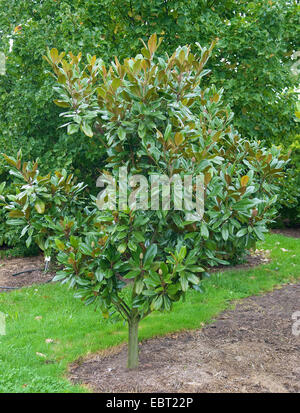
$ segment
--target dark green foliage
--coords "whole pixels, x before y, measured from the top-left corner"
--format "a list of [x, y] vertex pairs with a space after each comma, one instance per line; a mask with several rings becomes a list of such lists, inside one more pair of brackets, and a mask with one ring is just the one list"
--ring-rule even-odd
[[[48, 0], [41, 2], [24, 0], [13, 2], [7, 2], [0, 0], [0, 20], [1, 24], [0, 49], [4, 51], [7, 57], [6, 66], [6, 76], [0, 76], [0, 151], [13, 155], [21, 148], [26, 159], [30, 160], [41, 159], [42, 173], [68, 167], [92, 186], [92, 182], [89, 178], [100, 164], [99, 149], [96, 142], [87, 142], [82, 140], [80, 135], [69, 137], [65, 131], [57, 128], [57, 118], [60, 111], [53, 106], [53, 79], [46, 73], [42, 58], [47, 46], [58, 45], [63, 48], [84, 47], [93, 50], [96, 39], [99, 35], [99, 29], [93, 27], [94, 23], [90, 21], [100, 17], [101, 8], [98, 6], [92, 7], [91, 15], [85, 1], [58, 1]], [[0, 163], [0, 177], [6, 180], [6, 174], [1, 160]], [[10, 39], [13, 39], [13, 49], [9, 53]], [[81, 19], [88, 22], [88, 26], [81, 24]]]
[[[85, 205], [86, 201], [83, 200], [82, 193], [85, 188], [82, 183], [76, 184], [73, 175], [68, 175], [65, 170], [44, 176], [40, 174], [37, 162], [33, 163], [22, 162], [22, 155], [20, 150], [15, 158], [4, 155], [5, 160], [15, 181], [14, 185], [15, 189], [15, 193], [8, 193], [0, 196], [1, 207], [1, 212], [5, 228], [12, 237], [24, 238], [26, 247], [29, 248], [33, 242], [49, 256], [52, 252], [54, 240], [53, 235], [62, 234], [69, 236], [79, 230], [78, 226], [79, 222], [83, 222], [88, 213]], [[7, 237], [3, 241], [8, 244]], [[74, 223], [75, 217], [77, 219], [76, 226]], [[0, 185], [4, 188], [4, 183]]]
[[[26, 0], [12, 1], [0, 0], [0, 50], [6, 53], [6, 76], [0, 76], [0, 151], [12, 155], [22, 148], [24, 158], [28, 160], [40, 159], [41, 174], [65, 168], [87, 184], [91, 193], [96, 193], [94, 183], [104, 163], [105, 153], [97, 135], [86, 141], [78, 131], [69, 136], [65, 129], [57, 128], [57, 117], [61, 110], [52, 104], [55, 94], [53, 87], [54, 82], [42, 57], [47, 47], [86, 53], [97, 54], [107, 63], [116, 55], [121, 59], [129, 55], [135, 55], [140, 47], [139, 38], [146, 39], [155, 31], [165, 38], [160, 50], [170, 53], [179, 45], [198, 42], [208, 45], [214, 38], [220, 38], [208, 64], [212, 71], [203, 81], [216, 84], [217, 89], [225, 88], [224, 98], [235, 114], [233, 123], [244, 137], [265, 140], [268, 145], [279, 144], [286, 148], [293, 144], [299, 126], [294, 119], [294, 107], [297, 96], [293, 91], [299, 80], [290, 70], [295, 61], [290, 58], [294, 50], [299, 50], [298, 7], [296, 1], [273, 1], [193, 0], [188, 2], [157, 0], [142, 2], [138, 0], [61, 0], [57, 1], [47, 0], [40, 2]], [[282, 219], [289, 215], [295, 223], [299, 208], [296, 185], [281, 195]], [[0, 159], [0, 181], [10, 182]], [[294, 182], [298, 180], [299, 173], [296, 167]], [[13, 46], [10, 52], [10, 39], [13, 39]]]
[[[1, 24], [0, 47], [7, 55], [7, 74], [0, 77], [0, 152], [14, 154], [21, 146], [26, 159], [42, 158], [43, 172], [70, 166], [80, 179], [91, 184], [96, 168], [101, 168], [99, 154], [100, 147], [97, 141], [83, 142], [78, 133], [68, 137], [64, 129], [57, 129], [57, 116], [60, 110], [53, 108], [52, 101], [54, 97], [53, 80], [46, 74], [46, 67], [41, 58], [47, 47], [73, 51], [74, 55], [80, 52], [100, 55], [107, 63], [116, 55], [121, 59], [129, 55], [135, 55], [140, 47], [139, 38], [147, 39], [154, 31], [164, 37], [162, 51], [172, 52], [179, 45], [196, 43], [208, 44], [218, 36], [219, 41], [209, 62], [212, 72], [208, 80], [225, 89], [225, 102], [229, 102], [235, 115], [234, 123], [244, 137], [264, 139], [269, 143], [287, 145], [291, 144], [298, 128], [293, 117], [296, 96], [292, 91], [294, 86], [298, 86], [297, 76], [292, 74], [290, 67], [294, 62], [291, 58], [292, 51], [299, 50], [298, 6], [296, 1], [287, 2], [283, 0], [272, 1], [192, 0], [188, 2], [157, 0], [142, 1], [138, 0], [61, 0], [57, 1], [47, 0], [40, 2], [26, 0], [12, 1], [0, 0], [0, 20]], [[14, 40], [12, 51], [8, 52], [10, 39]], [[0, 163], [0, 175], [4, 173]], [[89, 165], [90, 171], [84, 166]]]
[[4, 182], [0, 184], [0, 257], [16, 257], [33, 256], [39, 253], [39, 248], [35, 243], [27, 247], [23, 239], [20, 239], [20, 231], [18, 227], [9, 225], [7, 222], [7, 213], [3, 207], [5, 204], [5, 198], [9, 195], [11, 195], [13, 190], [14, 190], [14, 186], [6, 187], [6, 183]]
[[299, 136], [295, 138], [294, 143], [289, 147], [292, 151], [291, 162], [286, 172], [285, 178], [282, 179], [282, 188], [280, 192], [279, 197], [281, 207], [279, 211], [279, 216], [277, 220], [277, 225], [280, 224], [283, 226], [300, 226], [300, 147]]

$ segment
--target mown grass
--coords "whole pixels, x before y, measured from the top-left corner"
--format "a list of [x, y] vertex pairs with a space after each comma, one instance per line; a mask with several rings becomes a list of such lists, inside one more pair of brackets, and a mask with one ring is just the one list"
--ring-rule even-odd
[[[0, 294], [0, 311], [6, 314], [6, 336], [0, 336], [0, 392], [86, 392], [83, 387], [71, 385], [65, 377], [68, 364], [82, 356], [123, 343], [127, 338], [127, 327], [121, 322], [113, 323], [103, 319], [99, 313], [94, 311], [93, 306], [84, 306], [80, 301], [73, 298], [73, 292], [58, 284], [45, 284], [23, 289], [9, 293]], [[259, 248], [270, 249], [272, 262], [249, 270], [239, 270], [216, 273], [203, 282], [204, 293], [189, 292], [185, 302], [177, 303], [171, 313], [154, 313], [141, 323], [140, 338], [144, 339], [186, 329], [193, 329], [201, 327], [203, 323], [211, 322], [218, 313], [232, 305], [234, 300], [261, 293], [288, 282], [294, 282], [300, 278], [300, 239], [293, 239], [278, 235], [268, 235], [265, 242], [259, 244]]]

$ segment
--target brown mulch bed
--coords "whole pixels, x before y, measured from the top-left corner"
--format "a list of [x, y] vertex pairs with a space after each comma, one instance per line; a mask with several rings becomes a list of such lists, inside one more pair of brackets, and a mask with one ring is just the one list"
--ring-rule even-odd
[[[29, 286], [35, 284], [40, 284], [45, 283], [49, 281], [53, 278], [55, 274], [48, 273], [44, 273], [44, 260], [43, 256], [36, 256], [38, 257], [16, 258], [4, 259], [0, 259], [0, 288], [0, 293], [3, 292], [12, 291], [8, 289], [1, 288], [2, 287], [11, 287], [20, 288], [25, 286]], [[31, 269], [40, 269], [34, 272], [21, 274], [16, 276], [12, 276], [12, 274]]]
[[[55, 271], [44, 273], [44, 259], [42, 255], [34, 257], [1, 259], [0, 260], [0, 293], [3, 292], [11, 291], [11, 289], [5, 289], [1, 287], [9, 287], [20, 288], [36, 284], [42, 284], [50, 281], [55, 275]], [[270, 261], [268, 257], [270, 251], [256, 250], [249, 255], [245, 263], [232, 266], [226, 266], [222, 265], [208, 269], [211, 273], [219, 271], [246, 269], [266, 263]], [[31, 269], [37, 269], [38, 267], [39, 271], [12, 276], [15, 273]]]
[[[36, 257], [20, 258], [0, 259], [0, 286], [13, 287], [20, 288], [25, 286], [29, 286], [33, 284], [41, 284], [49, 281], [54, 277], [55, 272], [45, 274], [43, 270], [44, 268], [44, 264], [43, 255]], [[209, 272], [213, 273], [219, 271], [246, 269], [250, 268], [269, 262], [269, 251], [261, 250], [251, 251], [251, 255], [248, 256], [245, 263], [232, 266], [224, 266], [222, 265], [210, 268]], [[285, 228], [283, 229], [271, 229], [272, 233], [280, 234], [291, 237], [300, 238], [300, 228]], [[14, 277], [11, 275], [14, 273], [35, 268], [34, 269], [38, 268], [41, 270], [23, 274]], [[8, 289], [0, 288], [0, 292], [11, 291]], [[6, 249], [2, 245], [1, 249]]]
[[285, 236], [289, 237], [300, 238], [300, 227], [296, 228], [291, 228], [273, 229], [272, 228], [271, 233], [284, 235]]
[[265, 264], [271, 261], [269, 255], [270, 257], [270, 250], [257, 249], [253, 251], [251, 251], [251, 254], [247, 256], [244, 263], [235, 265], [221, 265], [214, 267], [209, 268], [207, 272], [212, 273], [221, 271], [236, 270], [246, 270], [260, 265]]
[[227, 310], [220, 315], [215, 322], [200, 330], [170, 335], [166, 337], [151, 339], [140, 344], [140, 366], [138, 370], [129, 371], [125, 368], [127, 348], [123, 346], [113, 350], [115, 354], [100, 353], [73, 364], [70, 369], [69, 377], [72, 382], [85, 384], [95, 392], [179, 392], [251, 392], [258, 393], [265, 392], [300, 393], [300, 337], [292, 335], [292, 314], [300, 309], [300, 283], [293, 285], [289, 285], [261, 296], [250, 297], [239, 302], [234, 310]]

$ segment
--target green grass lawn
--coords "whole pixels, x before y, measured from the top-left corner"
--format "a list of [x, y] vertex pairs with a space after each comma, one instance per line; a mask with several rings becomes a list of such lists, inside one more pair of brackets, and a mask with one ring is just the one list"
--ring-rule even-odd
[[[74, 292], [59, 284], [47, 284], [34, 286], [9, 293], [0, 294], [0, 311], [6, 314], [6, 336], [0, 336], [0, 392], [86, 392], [83, 387], [71, 385], [65, 377], [68, 364], [81, 356], [125, 342], [127, 338], [127, 327], [121, 322], [113, 323], [102, 318], [101, 314], [95, 312], [93, 306], [86, 306], [72, 297]], [[140, 324], [140, 340], [155, 336], [186, 329], [194, 329], [213, 320], [219, 312], [232, 305], [232, 300], [239, 299], [271, 290], [276, 286], [289, 282], [296, 282], [300, 277], [300, 239], [293, 239], [278, 235], [268, 235], [265, 242], [259, 244], [258, 248], [270, 249], [272, 262], [253, 269], [230, 271], [215, 274], [203, 282], [204, 293], [189, 292], [185, 302], [176, 303], [171, 313], [153, 313]]]

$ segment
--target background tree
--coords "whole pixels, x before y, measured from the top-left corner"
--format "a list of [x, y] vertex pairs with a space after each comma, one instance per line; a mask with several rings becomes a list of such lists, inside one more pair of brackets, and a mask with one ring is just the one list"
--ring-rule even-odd
[[[298, 83], [297, 76], [290, 71], [292, 53], [299, 49], [298, 1], [273, 1], [193, 0], [186, 2], [179, 0], [105, 0], [52, 0], [34, 1], [30, 0], [10, 1], [0, 0], [0, 48], [7, 54], [7, 75], [0, 78], [0, 149], [14, 154], [22, 145], [24, 156], [34, 158], [40, 155], [51, 168], [68, 166], [74, 169], [76, 174], [86, 179], [90, 173], [86, 168], [87, 164], [99, 167], [99, 144], [98, 140], [84, 141], [80, 133], [69, 137], [63, 129], [57, 129], [56, 120], [59, 109], [53, 109], [53, 80], [45, 73], [46, 67], [41, 58], [47, 46], [72, 51], [76, 54], [80, 51], [99, 55], [108, 63], [115, 54], [121, 59], [126, 56], [136, 54], [139, 49], [139, 38], [147, 39], [154, 31], [164, 37], [162, 51], [172, 52], [178, 45], [195, 43], [208, 44], [216, 37], [220, 39], [209, 63], [212, 73], [207, 80], [225, 89], [225, 99], [235, 113], [234, 124], [244, 136], [266, 140], [270, 143], [290, 145], [299, 127], [294, 120], [294, 108], [296, 97], [292, 90]], [[11, 38], [15, 43], [9, 53]]]

